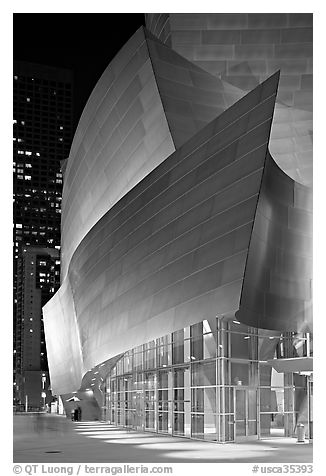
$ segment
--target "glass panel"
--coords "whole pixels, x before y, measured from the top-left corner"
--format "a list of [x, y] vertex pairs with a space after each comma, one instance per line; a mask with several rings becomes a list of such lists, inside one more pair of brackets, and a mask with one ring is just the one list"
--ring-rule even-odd
[[270, 431], [271, 436], [281, 436], [279, 437], [285, 436], [284, 421], [284, 414], [282, 413], [277, 413], [275, 414], [271, 414], [271, 433]]
[[151, 411], [145, 411], [145, 428], [148, 429], [155, 430], [155, 412]]
[[216, 411], [216, 388], [205, 388], [204, 391], [204, 409], [205, 413], [215, 413]]
[[182, 368], [178, 369], [174, 369], [174, 387], [184, 387], [184, 376], [185, 368]]
[[125, 414], [125, 425], [128, 426], [134, 426], [134, 411], [132, 410], [127, 410]]
[[168, 411], [168, 401], [159, 401], [158, 404], [158, 410], [161, 411]]
[[132, 353], [127, 353], [124, 358], [124, 364], [125, 372], [131, 372], [132, 370]]
[[134, 356], [134, 362], [135, 370], [142, 370], [142, 362], [143, 354], [141, 353], [135, 353]]
[[188, 339], [184, 341], [184, 360], [185, 362], [189, 362], [193, 360], [192, 358], [191, 360], [191, 341], [192, 340]]
[[179, 400], [183, 401], [184, 399], [184, 390], [182, 389], [175, 389], [174, 392], [174, 400]]
[[158, 388], [168, 388], [168, 377], [169, 371], [159, 371], [158, 374]]
[[231, 352], [232, 358], [238, 358], [249, 359], [249, 345], [250, 337], [248, 340], [248, 335], [239, 334], [231, 333]]
[[148, 410], [154, 410], [155, 400], [155, 392], [153, 391], [146, 391], [145, 394], [145, 409]]
[[204, 410], [204, 389], [202, 388], [195, 388], [197, 389], [192, 389], [192, 393], [191, 410], [193, 412], [203, 412]]
[[299, 413], [300, 415], [300, 419], [303, 423], [304, 422], [308, 421], [308, 402], [307, 389], [299, 388], [295, 388], [294, 391], [295, 411]]
[[203, 334], [210, 333], [215, 333], [216, 335], [217, 325], [216, 318], [212, 318], [214, 319], [204, 320], [203, 323]]
[[271, 431], [272, 415], [270, 414], [261, 414], [260, 417], [260, 435], [263, 437], [269, 436], [271, 435]]
[[192, 414], [191, 419], [191, 433], [192, 437], [202, 439], [204, 438], [204, 415], [202, 414]]
[[276, 395], [275, 391], [272, 391], [271, 388], [261, 388], [260, 391], [260, 411], [263, 412], [276, 412], [277, 410], [277, 406]]
[[184, 331], [183, 329], [172, 333], [173, 339], [172, 350], [173, 364], [183, 363], [184, 361]]
[[217, 340], [216, 335], [215, 335], [211, 333], [209, 334], [205, 334], [203, 337], [204, 356], [202, 357], [205, 359], [211, 358], [215, 358], [216, 357], [217, 349]]
[[158, 393], [158, 399], [161, 400], [168, 400], [168, 390], [159, 390]]
[[203, 323], [201, 322], [199, 323], [191, 326], [191, 359], [194, 360], [202, 360], [203, 358]]
[[257, 420], [257, 393], [256, 389], [248, 389], [247, 393], [248, 405], [248, 419], [251, 420]]
[[236, 426], [236, 435], [237, 437], [246, 436], [246, 422], [243, 420], [236, 420], [235, 424]]
[[145, 388], [150, 389], [155, 389], [156, 385], [155, 386], [156, 381], [156, 377], [155, 373], [145, 373], [144, 376], [144, 384]]
[[216, 413], [216, 388], [200, 388], [198, 389], [192, 389], [192, 404], [191, 411], [195, 412]]
[[166, 412], [159, 412], [158, 415], [158, 431], [163, 432], [168, 432], [168, 413]]
[[258, 362], [250, 362], [249, 365], [249, 385], [253, 387], [258, 387], [258, 381], [259, 383], [258, 376]]
[[244, 390], [237, 390], [236, 388], [235, 393], [236, 398], [235, 415], [235, 419], [238, 420], [245, 420], [246, 416], [246, 391]]
[[292, 413], [289, 413], [284, 415], [284, 432], [286, 437], [293, 437], [295, 432], [294, 422], [294, 418]]
[[284, 389], [276, 388], [272, 388], [272, 392], [275, 392], [276, 404], [276, 411], [282, 413], [284, 412]]
[[232, 384], [239, 385], [248, 385], [249, 383], [249, 367], [247, 363], [241, 363], [231, 362], [231, 378]]
[[172, 360], [171, 355], [172, 357], [172, 351], [171, 344], [167, 345], [161, 346], [157, 348], [157, 357], [158, 361], [157, 363], [158, 367], [166, 366], [171, 365]]
[[184, 413], [175, 413], [174, 411], [174, 425], [173, 430], [174, 428], [174, 434], [184, 435]]
[[155, 362], [156, 349], [155, 348], [151, 348], [144, 351], [144, 368], [147, 369], [155, 368], [156, 363]]
[[248, 421], [248, 436], [258, 435], [257, 434], [257, 421]]
[[173, 403], [173, 407], [174, 411], [179, 412], [184, 412], [185, 408], [185, 404], [184, 401], [174, 401]]
[[303, 375], [298, 375], [300, 374], [293, 373], [293, 383], [295, 387], [299, 387], [306, 388], [306, 377]]
[[205, 413], [204, 416], [204, 439], [207, 440], [212, 441], [216, 441], [217, 437], [216, 419], [216, 415], [215, 414]]
[[192, 366], [192, 386], [211, 386], [216, 385], [216, 361], [211, 362], [195, 363]]
[[260, 386], [270, 386], [271, 384], [271, 376], [272, 368], [270, 365], [266, 365], [259, 363], [259, 370]]
[[270, 336], [272, 337], [268, 337], [260, 338], [258, 340], [258, 354], [259, 360], [269, 360], [274, 358], [276, 347], [278, 343], [279, 339], [275, 337]]

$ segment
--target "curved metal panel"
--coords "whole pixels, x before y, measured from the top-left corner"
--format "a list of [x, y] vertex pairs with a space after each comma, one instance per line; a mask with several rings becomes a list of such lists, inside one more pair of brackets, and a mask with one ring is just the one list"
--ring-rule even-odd
[[237, 88], [244, 94], [275, 71], [280, 70], [281, 74], [271, 138], [270, 150], [276, 162], [291, 178], [307, 186], [312, 184], [312, 74], [313, 15], [309, 13], [294, 14], [284, 13], [170, 13], [168, 19], [164, 16], [165, 28], [169, 35], [165, 35], [159, 27], [163, 13], [153, 13], [145, 16], [147, 27], [163, 41], [169, 41], [173, 49], [193, 63]]
[[68, 278], [72, 288], [84, 368], [88, 369], [136, 345], [219, 313], [232, 315], [238, 308], [251, 232], [257, 203], [275, 103], [278, 75], [274, 75], [203, 129], [167, 159], [108, 211], [86, 236], [77, 249], [70, 264]]
[[68, 391], [76, 391], [79, 387], [84, 371], [80, 347], [79, 332], [77, 325], [75, 312], [73, 298], [69, 281], [67, 279], [54, 296], [43, 308], [44, 326], [48, 359], [49, 370], [51, 377], [51, 385], [53, 394], [62, 394]]
[[269, 153], [265, 168], [262, 183], [249, 251], [240, 306], [237, 317], [242, 323], [261, 328], [285, 331], [312, 332], [312, 190], [290, 179], [276, 164]]
[[225, 85], [220, 79], [212, 76], [191, 63], [163, 44], [145, 30], [139, 29], [104, 72], [93, 92], [86, 106], [77, 129], [64, 176], [64, 185], [62, 207], [62, 278], [65, 277], [71, 256], [85, 235], [112, 206], [167, 157], [238, 98], [238, 91]]
[[75, 135], [65, 173], [62, 206], [62, 278], [64, 278], [73, 252], [86, 234], [108, 209], [163, 160], [175, 150], [155, 80], [145, 38], [144, 31], [140, 28], [110, 64], [103, 74], [90, 97], [83, 113]]

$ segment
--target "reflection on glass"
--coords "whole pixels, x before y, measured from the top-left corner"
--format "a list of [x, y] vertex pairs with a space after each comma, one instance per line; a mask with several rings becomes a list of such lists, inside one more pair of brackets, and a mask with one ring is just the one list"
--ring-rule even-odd
[[256, 420], [257, 418], [257, 390], [255, 389], [251, 389], [249, 388], [247, 392], [248, 406], [248, 419], [251, 420]]
[[174, 383], [174, 387], [184, 387], [184, 374], [186, 369], [184, 368], [180, 368], [178, 369], [174, 369], [174, 373], [173, 377]]
[[233, 385], [249, 385], [249, 367], [248, 363], [231, 362], [231, 381]]
[[174, 424], [173, 428], [174, 434], [184, 435], [184, 413], [178, 413], [174, 412]]
[[231, 347], [232, 357], [234, 358], [238, 358], [249, 359], [249, 347], [251, 344], [252, 337], [246, 335], [240, 334], [231, 333]]
[[191, 326], [190, 331], [191, 329], [191, 359], [194, 360], [202, 360], [203, 358], [203, 323], [201, 322], [199, 323]]
[[153, 411], [145, 411], [145, 428], [147, 429], [154, 430], [155, 428], [155, 412]]
[[159, 371], [158, 374], [158, 388], [168, 388], [168, 377], [169, 371]]
[[192, 390], [192, 402], [191, 411], [194, 412], [216, 413], [216, 388], [197, 388]]
[[211, 333], [209, 334], [205, 334], [203, 337], [203, 345], [204, 353], [203, 358], [206, 359], [210, 358], [214, 358], [216, 357], [217, 347], [217, 340], [216, 335], [215, 335]]
[[168, 432], [168, 413], [166, 412], [159, 412], [158, 415], [158, 431], [163, 432]]
[[212, 361], [210, 362], [194, 363], [192, 366], [193, 373], [192, 374], [192, 386], [211, 386], [216, 384], [216, 361]]
[[173, 341], [172, 348], [172, 356], [173, 364], [177, 364], [185, 362], [184, 361], [184, 331], [182, 328], [181, 330], [174, 332], [173, 331], [172, 337]]
[[206, 413], [204, 415], [204, 439], [207, 440], [212, 441], [216, 441], [217, 437], [216, 418], [216, 414]]
[[204, 415], [202, 414], [192, 414], [191, 419], [191, 426], [192, 430], [191, 433], [192, 437], [202, 439], [204, 438]]
[[[306, 419], [309, 426], [306, 384], [306, 377], [298, 374], [276, 372], [267, 363], [251, 360], [257, 358], [258, 336], [251, 328], [247, 328], [247, 334], [233, 334], [228, 330], [221, 330], [221, 326], [227, 328], [228, 324], [219, 322], [218, 341], [215, 336], [214, 320], [205, 321], [138, 347], [126, 353], [112, 369], [107, 379], [106, 405], [108, 406], [108, 418], [115, 424], [165, 433], [187, 436], [212, 441], [234, 441], [235, 436], [257, 435], [257, 401], [259, 397], [260, 411], [260, 436], [292, 436], [295, 431], [295, 416]], [[277, 343], [279, 352], [293, 352], [293, 348], [301, 349], [305, 344], [305, 336], [292, 333], [281, 337], [266, 330], [263, 337], [259, 336], [259, 355], [277, 357]], [[233, 324], [239, 332], [239, 324]], [[229, 353], [232, 344], [232, 355]]]

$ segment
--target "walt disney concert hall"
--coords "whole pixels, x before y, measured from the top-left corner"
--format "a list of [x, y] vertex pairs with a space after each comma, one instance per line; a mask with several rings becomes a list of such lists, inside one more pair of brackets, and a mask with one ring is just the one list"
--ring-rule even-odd
[[299, 423], [304, 425], [307, 437], [312, 437], [312, 15], [308, 14], [146, 14], [146, 28], [138, 29], [104, 71], [88, 101], [79, 122], [68, 159], [63, 163], [64, 183], [62, 206], [61, 287], [43, 309], [52, 394], [61, 396], [67, 413], [78, 398], [84, 420], [100, 419], [121, 427], [223, 443], [249, 438], [294, 437]]

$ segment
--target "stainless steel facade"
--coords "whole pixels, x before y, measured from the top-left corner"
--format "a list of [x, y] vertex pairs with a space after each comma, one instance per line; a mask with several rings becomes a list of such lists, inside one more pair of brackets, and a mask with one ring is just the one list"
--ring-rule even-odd
[[150, 172], [193, 135], [233, 103], [239, 96], [234, 92], [234, 88], [197, 67], [161, 43], [147, 31], [139, 29], [107, 67], [92, 93], [80, 119], [65, 169], [62, 208], [62, 279], [65, 278], [71, 257], [85, 235], [110, 208]]
[[160, 39], [190, 61], [236, 88], [242, 95], [279, 69], [281, 74], [271, 138], [270, 149], [274, 159], [287, 174], [300, 183], [311, 186], [312, 182], [312, 133], [313, 25], [313, 15], [308, 13], [170, 13], [152, 13], [146, 15], [146, 26]]
[[[190, 64], [144, 31], [140, 30], [113, 61], [100, 80], [86, 107], [78, 127], [65, 174], [62, 232], [64, 277], [61, 288], [44, 309], [49, 364], [53, 393], [62, 394], [78, 390], [84, 375], [93, 368], [131, 349], [216, 316], [267, 329], [306, 332], [310, 330], [311, 313], [310, 302], [310, 241], [311, 191], [288, 177], [275, 163], [268, 150], [279, 78], [277, 72], [229, 108], [227, 102], [234, 102], [234, 89]], [[125, 120], [134, 106], [139, 112], [133, 112], [124, 126], [118, 121], [119, 139], [112, 154], [103, 145], [114, 133], [118, 116]], [[116, 84], [130, 90], [118, 100], [111, 71], [122, 76], [116, 76]], [[100, 128], [120, 105], [120, 115], [108, 120], [106, 132]], [[130, 134], [133, 138], [126, 150], [123, 145]], [[129, 153], [140, 145], [139, 157]], [[152, 97], [147, 108], [140, 100]], [[298, 268], [304, 264], [306, 270], [298, 276]], [[142, 83], [145, 70], [148, 82]], [[105, 167], [114, 167], [106, 175]], [[129, 84], [123, 68], [128, 70]], [[130, 70], [134, 60], [138, 66]], [[150, 125], [156, 116], [155, 127]]]

